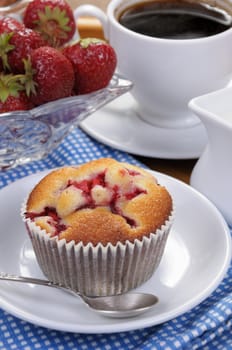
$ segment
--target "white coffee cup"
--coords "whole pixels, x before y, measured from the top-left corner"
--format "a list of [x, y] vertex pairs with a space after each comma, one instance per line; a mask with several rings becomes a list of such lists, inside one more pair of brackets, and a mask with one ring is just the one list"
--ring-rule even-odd
[[[118, 59], [118, 71], [134, 83], [132, 94], [137, 102], [137, 112], [143, 120], [158, 127], [171, 128], [182, 128], [191, 127], [200, 122], [198, 118], [188, 109], [188, 102], [194, 97], [225, 87], [230, 81], [232, 77], [232, 29], [207, 37], [191, 39], [165, 39], [152, 37], [140, 34], [128, 29], [119, 23], [118, 16], [124, 9], [131, 5], [143, 1], [139, 0], [112, 0], [109, 4], [106, 13], [92, 5], [81, 5], [74, 12], [76, 18], [83, 16], [93, 16], [99, 19], [103, 26], [105, 36], [116, 51]], [[232, 13], [232, 3], [226, 0], [222, 4], [227, 10], [227, 12]]]

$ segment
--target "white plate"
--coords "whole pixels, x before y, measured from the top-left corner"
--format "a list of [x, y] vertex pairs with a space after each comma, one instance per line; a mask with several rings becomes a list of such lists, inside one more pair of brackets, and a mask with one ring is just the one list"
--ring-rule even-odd
[[193, 127], [183, 128], [162, 128], [156, 127], [145, 122], [140, 118], [136, 112], [136, 103], [130, 93], [127, 93], [91, 115], [80, 124], [81, 128], [88, 134], [95, 139], [107, 145], [117, 149], [137, 155], [151, 157], [175, 159], [192, 159], [197, 158], [201, 155], [206, 143], [207, 138], [205, 130], [203, 126], [200, 122]]
[[[153, 172], [160, 182], [168, 188], [174, 199], [176, 207], [176, 219], [168, 241], [162, 261], [157, 271], [150, 280], [137, 290], [154, 293], [159, 297], [160, 301], [152, 310], [140, 316], [123, 320], [105, 318], [92, 312], [79, 299], [59, 290], [40, 286], [28, 285], [12, 282], [0, 281], [0, 306], [11, 314], [35, 324], [58, 330], [85, 333], [107, 333], [133, 330], [159, 324], [176, 317], [189, 310], [208, 297], [218, 285], [224, 276], [229, 266], [231, 255], [231, 242], [229, 230], [218, 210], [204, 197], [190, 187], [179, 181], [162, 174]], [[0, 191], [0, 241], [0, 271], [38, 277], [43, 277], [37, 263], [25, 228], [20, 217], [20, 207], [23, 200], [34, 185], [46, 172], [42, 172], [19, 180]]]

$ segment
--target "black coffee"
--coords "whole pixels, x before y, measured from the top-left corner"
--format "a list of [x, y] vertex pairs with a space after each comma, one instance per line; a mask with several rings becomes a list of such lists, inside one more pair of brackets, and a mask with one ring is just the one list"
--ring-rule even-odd
[[211, 7], [200, 3], [191, 3], [191, 2], [175, 0], [170, 2], [159, 0], [158, 1], [146, 2], [142, 2], [134, 5], [124, 10], [120, 15], [118, 20], [125, 27], [135, 32], [149, 36], [161, 38], [176, 39], [188, 39], [204, 37], [215, 35], [228, 29], [231, 27], [231, 17], [224, 11], [218, 8]]

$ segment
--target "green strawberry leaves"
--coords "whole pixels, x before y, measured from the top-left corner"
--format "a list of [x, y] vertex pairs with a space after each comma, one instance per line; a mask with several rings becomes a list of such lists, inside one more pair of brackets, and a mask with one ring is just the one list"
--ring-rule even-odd
[[10, 45], [10, 40], [14, 34], [13, 32], [9, 33], [6, 33], [0, 34], [0, 57], [2, 61], [3, 69], [5, 70], [9, 70], [10, 72], [10, 67], [8, 62], [8, 58], [7, 54], [15, 48], [15, 46], [11, 44]]
[[33, 76], [35, 72], [31, 65], [31, 61], [30, 58], [23, 60], [25, 69], [25, 74], [16, 74], [16, 75], [9, 73], [10, 74], [2, 73], [0, 75], [0, 101], [4, 103], [10, 95], [11, 96], [17, 97], [19, 93], [19, 91], [25, 91], [28, 98], [32, 94], [36, 95], [36, 89], [37, 85], [35, 81], [33, 80]]
[[38, 20], [35, 20], [34, 22], [36, 30], [38, 30], [44, 38], [46, 40], [54, 47], [59, 46], [60, 39], [65, 39], [69, 36], [67, 33], [71, 31], [69, 24], [69, 18], [66, 14], [66, 11], [61, 9], [58, 7], [51, 8], [50, 6], [45, 6], [44, 11], [38, 11]]
[[81, 39], [80, 39], [79, 43], [82, 48], [86, 48], [91, 44], [96, 44], [105, 43], [107, 42], [101, 39], [95, 38], [87, 38], [89, 37]]
[[2, 74], [1, 72], [0, 77], [0, 101], [4, 103], [10, 95], [11, 96], [17, 97], [19, 93], [19, 91], [23, 91], [24, 89], [24, 87], [21, 81], [21, 77], [11, 74]]

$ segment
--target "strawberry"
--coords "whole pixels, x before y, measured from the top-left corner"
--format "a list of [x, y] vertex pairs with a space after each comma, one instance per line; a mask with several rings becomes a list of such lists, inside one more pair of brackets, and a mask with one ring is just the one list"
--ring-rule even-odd
[[32, 108], [33, 106], [26, 94], [24, 90], [24, 86], [23, 85], [18, 77], [11, 74], [6, 75], [2, 74], [0, 74], [0, 113], [9, 112], [19, 110], [28, 110]]
[[23, 18], [23, 21], [27, 28], [31, 28], [41, 33], [41, 34], [46, 41], [49, 46], [57, 47], [61, 46], [71, 40], [76, 30], [76, 25], [72, 9], [69, 5], [65, 0], [34, 0], [27, 5]]
[[30, 77], [32, 74], [36, 92], [35, 94], [32, 93], [30, 97], [31, 101], [36, 105], [39, 105], [47, 102], [66, 97], [71, 96], [73, 88], [74, 82], [74, 73], [72, 65], [70, 62], [61, 52], [54, 48], [46, 46], [37, 49], [32, 52], [30, 59], [26, 63], [26, 73]]
[[[15, 31], [20, 30], [25, 28], [24, 24], [20, 22], [14, 18], [10, 17], [4, 17], [0, 18], [0, 71], [2, 71], [7, 68], [6, 67], [10, 68], [9, 67], [7, 59], [7, 52], [13, 49], [13, 47], [7, 47], [6, 49], [6, 42], [8, 46], [7, 38], [3, 39], [1, 38], [1, 34], [6, 33], [10, 33]], [[4, 46], [4, 50], [3, 52], [3, 48]]]
[[10, 112], [14, 111], [25, 110], [30, 110], [33, 106], [29, 99], [24, 91], [20, 91], [17, 96], [14, 96], [10, 95], [5, 102], [1, 102], [1, 99], [0, 102], [0, 113]]
[[104, 41], [99, 39], [89, 38], [85, 38], [74, 44], [69, 46], [65, 47], [62, 52], [72, 63], [74, 68], [75, 76], [75, 85], [74, 89], [76, 94], [83, 94], [91, 92], [106, 87], [111, 79], [116, 67], [117, 61], [116, 54], [113, 48], [109, 44]]
[[23, 73], [24, 69], [23, 59], [27, 58], [30, 54], [32, 50], [45, 45], [45, 41], [42, 38], [39, 33], [27, 28], [23, 28], [13, 32], [8, 29], [4, 32], [0, 32], [0, 55], [2, 63], [4, 70], [9, 70], [18, 73], [18, 72]]
[[14, 32], [18, 30], [23, 30], [25, 27], [25, 25], [21, 22], [12, 17], [2, 17], [0, 20], [0, 33], [7, 32]]

